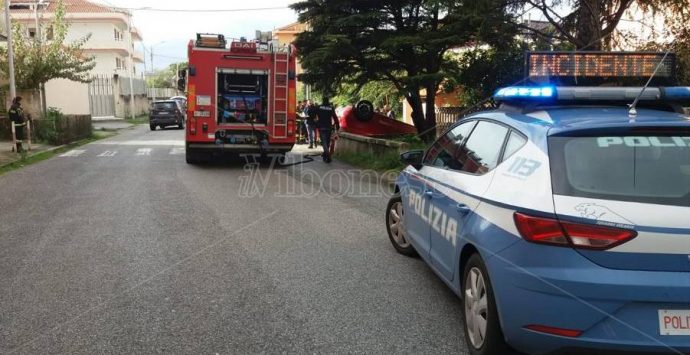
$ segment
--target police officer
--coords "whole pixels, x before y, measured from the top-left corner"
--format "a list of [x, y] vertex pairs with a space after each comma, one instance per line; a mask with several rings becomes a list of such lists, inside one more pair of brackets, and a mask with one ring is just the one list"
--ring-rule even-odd
[[9, 110], [9, 117], [12, 123], [15, 127], [16, 149], [18, 153], [23, 151], [22, 144], [24, 137], [24, 129], [26, 125], [25, 116], [21, 105], [22, 97], [15, 97]]
[[321, 141], [324, 151], [322, 155], [324, 162], [329, 163], [332, 161], [330, 154], [330, 143], [334, 127], [336, 134], [339, 129], [339, 121], [334, 108], [330, 103], [328, 97], [323, 97], [323, 103], [316, 108], [316, 125], [319, 131]]

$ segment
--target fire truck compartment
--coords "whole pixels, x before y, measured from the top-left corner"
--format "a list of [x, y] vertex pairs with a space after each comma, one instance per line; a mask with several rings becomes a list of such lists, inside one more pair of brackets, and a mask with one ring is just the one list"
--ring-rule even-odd
[[217, 125], [230, 124], [266, 125], [268, 120], [268, 112], [269, 76], [267, 71], [253, 70], [239, 70], [225, 69], [219, 71], [217, 75]]

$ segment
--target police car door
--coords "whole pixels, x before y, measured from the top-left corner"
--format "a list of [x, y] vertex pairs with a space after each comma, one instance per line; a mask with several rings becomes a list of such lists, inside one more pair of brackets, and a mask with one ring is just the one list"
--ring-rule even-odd
[[[489, 173], [499, 164], [500, 155], [509, 129], [504, 126], [488, 121], [478, 121], [475, 125], [470, 122], [471, 133], [461, 124], [439, 140], [440, 145], [446, 145], [448, 141], [455, 140], [454, 150], [444, 166], [430, 171], [429, 175], [433, 188], [428, 219], [430, 226], [430, 254], [432, 263], [439, 273], [449, 280], [453, 280], [457, 272], [456, 267], [460, 249], [463, 245], [472, 226], [481, 223], [481, 218], [473, 213], [480, 203], [479, 197], [483, 196], [491, 183], [493, 174]], [[469, 138], [458, 139], [458, 137], [465, 137], [469, 133]]]

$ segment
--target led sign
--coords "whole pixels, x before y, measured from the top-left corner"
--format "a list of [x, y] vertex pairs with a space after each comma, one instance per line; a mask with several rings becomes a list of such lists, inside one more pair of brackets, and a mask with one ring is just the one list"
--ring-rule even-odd
[[655, 78], [672, 78], [675, 74], [675, 55], [669, 53], [664, 60], [664, 53], [634, 52], [532, 52], [527, 54], [526, 60], [528, 76], [532, 78], [567, 77], [573, 78], [582, 77], [588, 78], [627, 77], [649, 78], [653, 75], [659, 65]]

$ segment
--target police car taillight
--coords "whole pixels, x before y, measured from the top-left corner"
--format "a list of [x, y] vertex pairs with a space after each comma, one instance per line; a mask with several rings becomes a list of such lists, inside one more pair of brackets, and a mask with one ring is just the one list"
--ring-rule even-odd
[[514, 217], [517, 228], [524, 239], [533, 243], [569, 247], [580, 249], [605, 250], [622, 244], [631, 240], [637, 236], [636, 232], [632, 230], [599, 226], [595, 225], [574, 223], [570, 222], [562, 222], [555, 219], [531, 216], [520, 213], [515, 213]]

